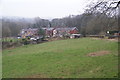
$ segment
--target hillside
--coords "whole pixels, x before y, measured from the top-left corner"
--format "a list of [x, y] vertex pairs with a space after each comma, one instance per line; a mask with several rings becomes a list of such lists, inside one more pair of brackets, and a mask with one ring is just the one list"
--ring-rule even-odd
[[82, 38], [78, 39], [72, 39], [55, 41], [43, 43], [42, 44], [30, 45], [23, 46], [12, 49], [9, 49], [3, 50], [3, 78], [104, 78], [109, 78], [118, 77], [118, 51], [118, 44], [117, 42], [101, 40], [97, 40], [88, 38]]

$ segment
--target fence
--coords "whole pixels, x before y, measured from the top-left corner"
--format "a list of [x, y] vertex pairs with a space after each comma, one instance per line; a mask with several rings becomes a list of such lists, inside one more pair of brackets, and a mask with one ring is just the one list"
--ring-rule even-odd
[[105, 38], [105, 35], [86, 35], [86, 37], [90, 37], [99, 38]]

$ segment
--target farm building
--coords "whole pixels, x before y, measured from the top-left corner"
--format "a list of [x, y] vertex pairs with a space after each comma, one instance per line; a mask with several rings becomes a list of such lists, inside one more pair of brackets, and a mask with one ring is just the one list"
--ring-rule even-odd
[[120, 31], [114, 31], [116, 30], [112, 31], [107, 31], [107, 34], [114, 35], [120, 35]]
[[120, 37], [120, 31], [112, 30], [114, 31], [107, 31], [106, 34], [107, 32], [106, 36], [109, 38], [115, 38]]

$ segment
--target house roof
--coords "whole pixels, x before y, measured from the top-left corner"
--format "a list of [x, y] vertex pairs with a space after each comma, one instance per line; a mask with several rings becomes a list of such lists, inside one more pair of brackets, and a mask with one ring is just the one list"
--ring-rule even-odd
[[22, 29], [22, 31], [35, 31], [39, 29], [37, 28], [30, 28], [26, 29]]
[[52, 30], [56, 28], [43, 28], [41, 29], [48, 30]]
[[56, 28], [56, 30], [73, 30], [78, 28], [75, 27], [71, 27], [67, 28]]
[[[76, 27], [69, 27], [65, 28], [67, 27], [63, 28], [64, 27], [60, 28], [55, 28], [49, 27], [51, 28], [43, 28], [41, 29], [50, 31], [54, 29], [59, 30], [63, 30], [64, 31], [77, 29], [78, 30]], [[37, 31], [39, 29], [37, 28], [30, 28], [26, 29], [22, 29], [22, 31]]]

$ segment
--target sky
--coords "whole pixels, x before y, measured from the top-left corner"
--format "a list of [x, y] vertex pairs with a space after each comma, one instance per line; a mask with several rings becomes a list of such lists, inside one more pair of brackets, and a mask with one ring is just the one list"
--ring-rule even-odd
[[0, 13], [0, 15], [5, 16], [14, 16], [23, 17], [32, 18], [36, 17], [45, 18], [60, 18], [65, 17], [71, 15], [75, 15], [82, 14], [84, 11], [85, 5], [86, 7], [87, 3], [88, 5], [91, 0], [0, 0], [0, 11], [3, 13]]

